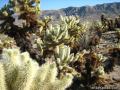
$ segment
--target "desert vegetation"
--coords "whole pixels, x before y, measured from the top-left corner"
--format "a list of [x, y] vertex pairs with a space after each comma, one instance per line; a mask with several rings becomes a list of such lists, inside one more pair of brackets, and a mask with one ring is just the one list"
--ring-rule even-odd
[[114, 72], [114, 67], [120, 65], [120, 15], [114, 19], [110, 19], [103, 14], [101, 14], [101, 20], [92, 22], [86, 22], [82, 23], [79, 16], [62, 16], [58, 23], [51, 23], [53, 19], [48, 16], [41, 19], [40, 17], [41, 11], [39, 6], [40, 4], [40, 0], [9, 0], [9, 3], [4, 6], [0, 11], [0, 70], [0, 90], [78, 90], [82, 89], [85, 90], [93, 88], [91, 87], [110, 85], [117, 82], [120, 86], [120, 81], [113, 80], [112, 78], [108, 77], [109, 73]]

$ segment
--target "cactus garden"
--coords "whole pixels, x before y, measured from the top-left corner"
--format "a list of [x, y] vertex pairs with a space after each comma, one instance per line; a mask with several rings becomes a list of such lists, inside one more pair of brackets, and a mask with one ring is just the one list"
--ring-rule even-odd
[[[60, 16], [60, 18], [57, 22], [54, 22], [54, 18], [50, 16], [45, 16], [42, 18], [40, 18], [42, 11], [40, 7], [41, 1], [39, 0], [9, 0], [9, 2], [0, 9], [0, 90], [101, 90], [101, 88], [111, 90], [120, 90], [120, 17], [119, 15], [114, 18], [110, 18], [105, 15], [101, 13], [100, 19], [98, 21], [88, 22], [90, 21], [83, 22], [80, 17], [76, 15], [72, 16]], [[97, 88], [102, 87], [99, 89]]]

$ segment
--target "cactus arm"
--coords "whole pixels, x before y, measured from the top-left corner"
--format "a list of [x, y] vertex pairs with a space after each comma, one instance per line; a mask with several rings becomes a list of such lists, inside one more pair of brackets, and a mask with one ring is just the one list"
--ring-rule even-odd
[[7, 86], [5, 80], [5, 73], [3, 65], [0, 63], [0, 90], [7, 90]]

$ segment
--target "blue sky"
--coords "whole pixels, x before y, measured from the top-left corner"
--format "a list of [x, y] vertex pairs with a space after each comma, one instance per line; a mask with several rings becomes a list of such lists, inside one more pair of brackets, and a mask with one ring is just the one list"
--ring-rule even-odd
[[[45, 10], [58, 9], [67, 7], [72, 6], [78, 7], [86, 5], [92, 5], [90, 6], [97, 4], [107, 3], [114, 2], [120, 2], [120, 0], [41, 0], [41, 5], [40, 5], [42, 10]], [[0, 0], [0, 8], [6, 3], [9, 1], [7, 0]]]

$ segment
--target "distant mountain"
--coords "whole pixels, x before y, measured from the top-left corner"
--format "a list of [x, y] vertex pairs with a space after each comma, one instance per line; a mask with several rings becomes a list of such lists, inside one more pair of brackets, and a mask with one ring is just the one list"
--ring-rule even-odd
[[98, 4], [94, 6], [88, 6], [76, 7], [72, 7], [64, 8], [57, 10], [48, 10], [42, 11], [42, 16], [40, 17], [47, 16], [53, 16], [54, 19], [59, 19], [60, 15], [64, 16], [77, 15], [81, 17], [83, 19], [91, 19], [91, 20], [95, 19], [99, 19], [101, 14], [104, 13], [108, 16], [111, 17], [113, 17], [117, 15], [120, 15], [120, 2], [113, 2], [115, 3], [110, 3]]

